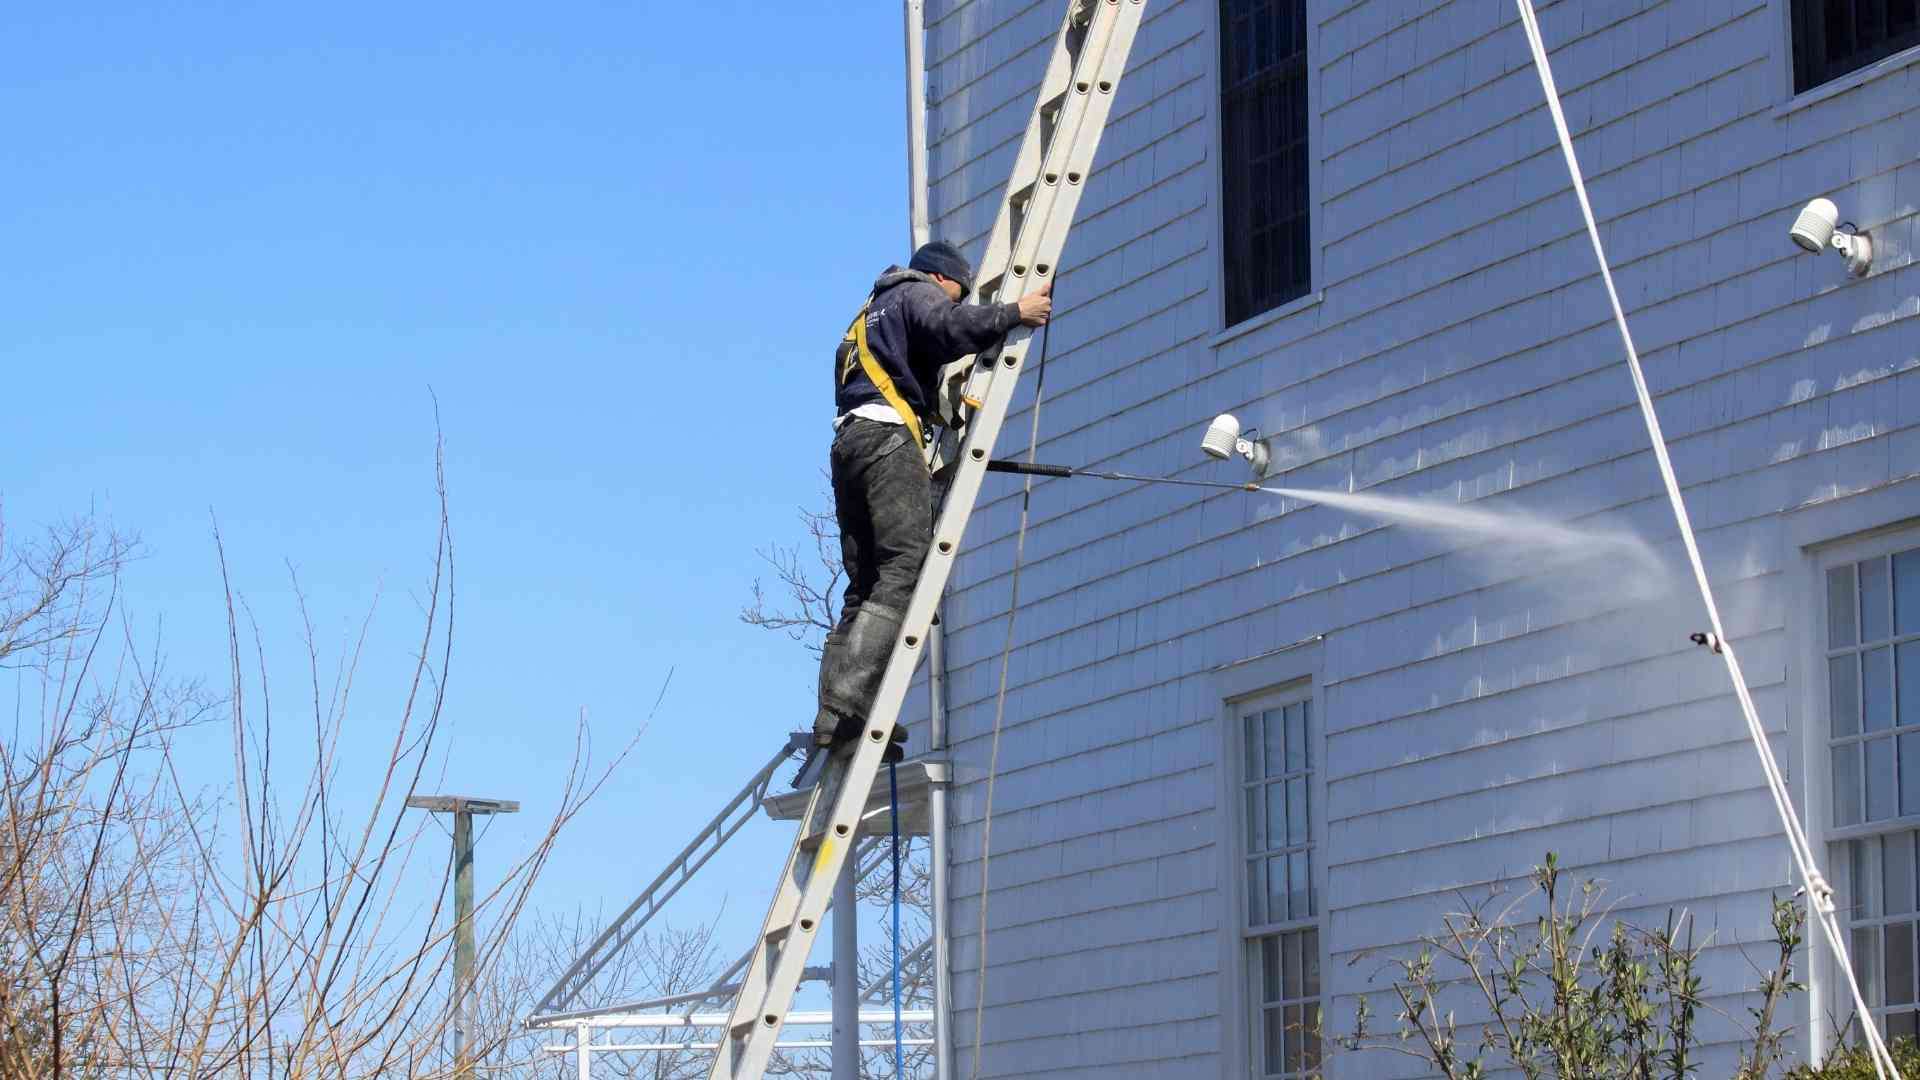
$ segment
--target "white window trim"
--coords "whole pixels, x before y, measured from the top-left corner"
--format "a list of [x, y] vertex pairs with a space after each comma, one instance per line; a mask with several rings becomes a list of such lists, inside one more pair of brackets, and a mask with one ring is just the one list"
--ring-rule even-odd
[[[1217, 332], [1209, 339], [1208, 347], [1215, 349], [1321, 303], [1323, 296], [1322, 291], [1315, 290]], [[1216, 280], [1216, 323], [1224, 318], [1224, 257], [1221, 261], [1221, 274]], [[1319, 257], [1317, 246], [1314, 257], [1317, 263]]]
[[1305, 0], [1307, 84], [1308, 88], [1308, 177], [1310, 273], [1306, 294], [1229, 326], [1226, 322], [1224, 224], [1224, 139], [1221, 100], [1221, 44], [1223, 32], [1219, 10], [1221, 0], [1206, 0], [1208, 29], [1207, 102], [1212, 151], [1209, 155], [1212, 256], [1212, 326], [1218, 328], [1207, 345], [1214, 350], [1237, 338], [1318, 305], [1323, 294], [1325, 248], [1322, 203], [1322, 137], [1320, 48], [1317, 32], [1331, 0]]
[[1796, 95], [1793, 90], [1793, 42], [1791, 0], [1769, 0], [1776, 28], [1776, 39], [1781, 45], [1774, 68], [1776, 82], [1774, 96], [1777, 103], [1770, 112], [1771, 119], [1782, 120], [1794, 113], [1920, 63], [1920, 46], [1913, 46]]
[[[1243, 708], [1254, 703], [1306, 700], [1312, 703], [1310, 739], [1316, 752], [1310, 776], [1312, 883], [1319, 898], [1318, 916], [1298, 927], [1317, 926], [1320, 955], [1320, 1007], [1329, 1031], [1333, 1030], [1334, 972], [1331, 964], [1330, 895], [1327, 887], [1326, 724], [1322, 638], [1317, 636], [1211, 671], [1211, 696], [1222, 704], [1216, 728], [1222, 749], [1217, 770], [1222, 893], [1220, 944], [1222, 1077], [1256, 1077], [1257, 1050], [1247, 953], [1246, 866], [1243, 779], [1238, 748], [1243, 745], [1239, 726]], [[1340, 1055], [1333, 1052], [1330, 1040], [1323, 1039], [1321, 1074], [1324, 1080], [1332, 1080], [1341, 1073]], [[1237, 1029], [1240, 1039], [1226, 1034]]]
[[[1790, 686], [1788, 724], [1798, 735], [1787, 739], [1790, 759], [1786, 764], [1789, 780], [1798, 779], [1798, 807], [1823, 874], [1828, 870], [1827, 848], [1833, 831], [1828, 767], [1827, 676], [1825, 631], [1825, 572], [1831, 566], [1920, 545], [1920, 480], [1909, 480], [1782, 514], [1782, 533], [1788, 555], [1789, 612], [1787, 624], [1789, 647], [1787, 678]], [[1832, 1022], [1838, 1018], [1829, 1007], [1841, 983], [1823, 935], [1810, 927], [1805, 950], [1806, 990], [1799, 1049], [1804, 1060], [1823, 1059], [1833, 1040]]]

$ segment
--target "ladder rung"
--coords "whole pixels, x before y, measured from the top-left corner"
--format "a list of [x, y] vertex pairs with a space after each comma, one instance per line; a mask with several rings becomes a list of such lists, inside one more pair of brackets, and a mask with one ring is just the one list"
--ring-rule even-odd
[[743, 1039], [750, 1035], [755, 1027], [761, 1022], [760, 1018], [754, 1018], [734, 1024], [729, 1030], [730, 1037], [734, 1039]]
[[792, 933], [792, 924], [788, 923], [776, 927], [766, 933], [763, 940], [769, 945], [780, 945]]
[[838, 837], [846, 834], [838, 829], [830, 828], [808, 834], [799, 840], [800, 851], [811, 853], [817, 851], [830, 835]]

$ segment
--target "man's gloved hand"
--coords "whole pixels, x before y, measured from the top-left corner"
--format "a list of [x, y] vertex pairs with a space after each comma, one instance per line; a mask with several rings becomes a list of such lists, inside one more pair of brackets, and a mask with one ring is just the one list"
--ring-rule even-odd
[[1045, 325], [1049, 320], [1052, 308], [1051, 291], [1054, 284], [1050, 279], [1041, 289], [1020, 298], [1017, 302], [1021, 324], [1030, 327], [1039, 327]]
[[[978, 408], [979, 402], [966, 399], [967, 386], [976, 367], [975, 359], [970, 357], [951, 362], [940, 369], [935, 396], [935, 410], [943, 426], [950, 430], [958, 430], [972, 410]], [[1016, 303], [1022, 325], [1036, 327], [1045, 325], [1050, 318], [1052, 307], [1050, 280], [1039, 290], [1020, 299]]]

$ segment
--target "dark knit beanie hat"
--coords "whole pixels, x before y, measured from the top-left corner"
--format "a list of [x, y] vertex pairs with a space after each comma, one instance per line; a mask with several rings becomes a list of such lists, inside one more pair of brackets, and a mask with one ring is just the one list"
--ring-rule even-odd
[[947, 242], [935, 240], [922, 245], [913, 255], [909, 264], [910, 269], [943, 276], [960, 284], [963, 290], [963, 297], [973, 291], [973, 271], [965, 257], [955, 246]]

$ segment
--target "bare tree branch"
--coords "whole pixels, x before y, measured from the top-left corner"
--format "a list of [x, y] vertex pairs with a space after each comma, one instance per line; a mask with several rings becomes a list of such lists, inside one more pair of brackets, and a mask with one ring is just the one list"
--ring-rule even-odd
[[[27, 1078], [79, 1075], [450, 1076], [448, 977], [452, 952], [445, 856], [426, 815], [404, 813], [404, 799], [445, 763], [436, 740], [452, 657], [453, 553], [444, 472], [436, 451], [438, 516], [434, 558], [419, 608], [422, 625], [384, 755], [353, 759], [340, 754], [342, 732], [358, 709], [352, 694], [373, 610], [336, 663], [324, 662], [295, 576], [307, 685], [288, 698], [268, 681], [268, 634], [234, 584], [220, 533], [213, 533], [227, 615], [228, 686], [220, 701], [163, 670], [158, 635], [145, 658], [123, 614], [118, 649], [106, 633], [131, 543], [87, 519], [19, 545], [0, 527], [0, 663], [19, 683], [13, 736], [0, 745], [0, 1076]], [[584, 718], [576, 728], [575, 751], [543, 828], [476, 903], [482, 974], [498, 967], [559, 836], [631, 752], [645, 724], [604, 762], [593, 762]], [[196, 793], [182, 775], [178, 737], [225, 713], [233, 781], [213, 797]], [[440, 884], [421, 899], [414, 868], [431, 868]], [[508, 1024], [478, 1049], [490, 1054], [509, 1039]], [[498, 997], [507, 1014], [525, 1010], [531, 999]], [[289, 733], [287, 716], [310, 714]]]
[[793, 640], [804, 643], [816, 657], [822, 652], [824, 637], [837, 623], [839, 609], [837, 596], [844, 579], [837, 521], [833, 513], [801, 508], [797, 513], [810, 539], [803, 545], [784, 547], [773, 545], [756, 552], [772, 569], [785, 600], [770, 604], [761, 580], [753, 582], [751, 602], [742, 608], [739, 617], [743, 623], [785, 633]]

